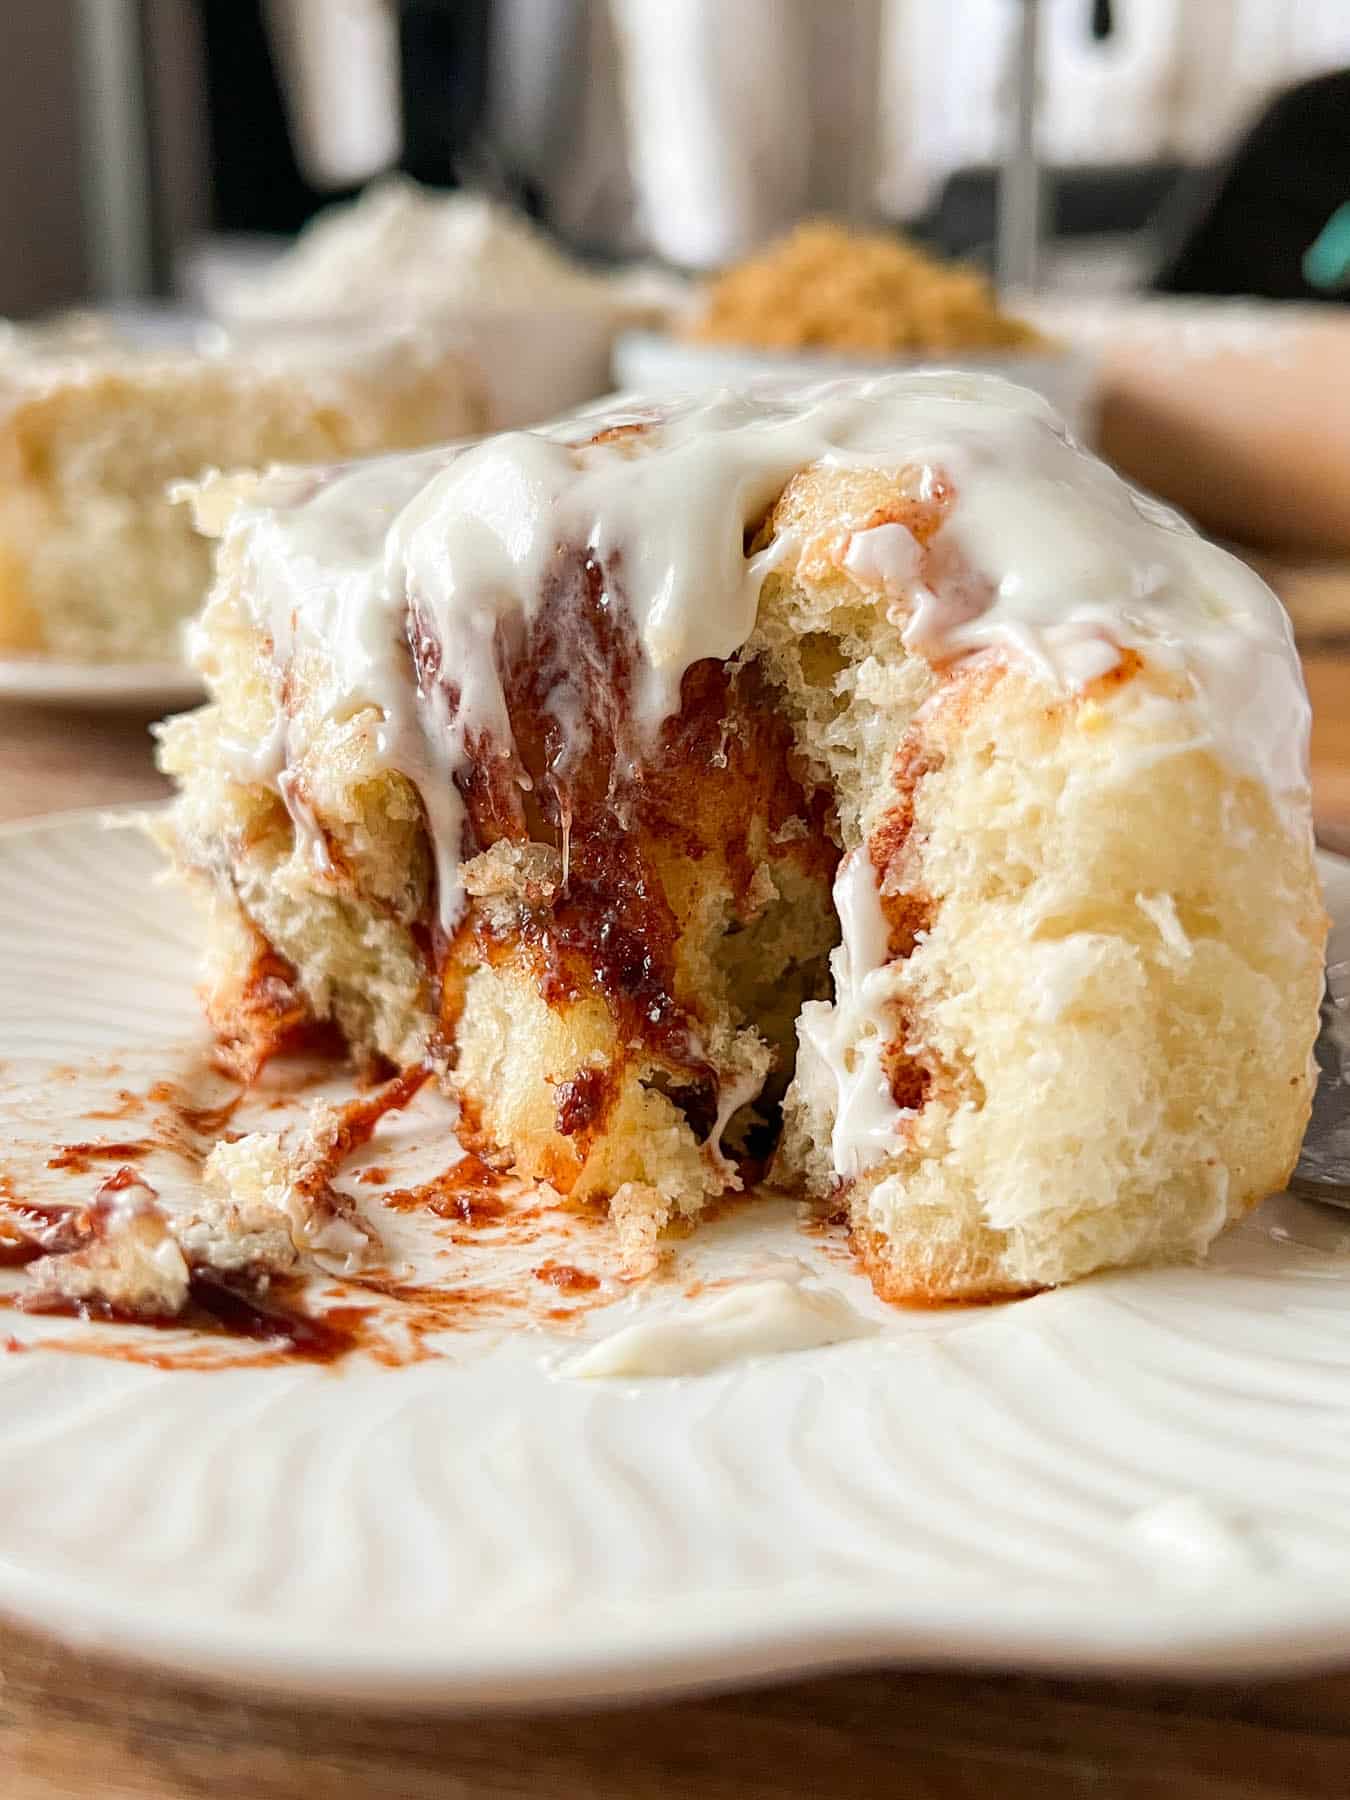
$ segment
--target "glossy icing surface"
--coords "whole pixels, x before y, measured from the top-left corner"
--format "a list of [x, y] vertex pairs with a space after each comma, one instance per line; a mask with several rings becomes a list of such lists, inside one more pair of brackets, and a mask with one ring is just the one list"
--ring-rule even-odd
[[[1188, 675], [1197, 729], [1282, 794], [1303, 790], [1303, 697], [1286, 616], [1260, 578], [1079, 450], [1036, 396], [991, 378], [923, 373], [835, 383], [798, 391], [715, 396], [656, 409], [635, 401], [546, 428], [315, 474], [267, 477], [223, 528], [245, 534], [252, 602], [282, 672], [297, 647], [321, 647], [328, 669], [324, 708], [345, 717], [366, 706], [382, 714], [386, 755], [421, 787], [437, 849], [443, 921], [458, 917], [464, 818], [454, 779], [485, 743], [502, 746], [508, 727], [499, 664], [503, 636], [531, 628], [548, 602], [550, 574], [563, 551], [579, 546], [615, 579], [637, 654], [631, 701], [639, 734], [650, 736], [678, 706], [682, 677], [697, 660], [730, 658], [752, 635], [763, 576], [793, 550], [782, 541], [747, 555], [745, 537], [795, 472], [813, 464], [862, 464], [942, 475], [957, 495], [944, 529], [975, 576], [940, 592], [924, 586], [912, 537], [894, 523], [855, 534], [845, 564], [862, 584], [908, 611], [907, 642], [937, 663], [996, 648], [1021, 658], [1059, 688], [1077, 688], [1110, 668], [1127, 646]], [[257, 762], [257, 773], [274, 781], [304, 746], [292, 736]], [[410, 633], [436, 644], [437, 681], [410, 655]], [[568, 683], [559, 674], [558, 705], [566, 711]]]

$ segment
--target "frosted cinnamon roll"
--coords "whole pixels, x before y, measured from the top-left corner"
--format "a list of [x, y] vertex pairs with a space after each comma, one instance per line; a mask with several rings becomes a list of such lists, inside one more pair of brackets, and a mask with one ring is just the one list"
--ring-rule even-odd
[[353, 1057], [434, 1066], [478, 1152], [579, 1200], [606, 1202], [636, 1267], [650, 1259], [661, 1230], [764, 1175], [846, 1212], [879, 1293], [899, 1301], [982, 1298], [1052, 1286], [1106, 1266], [1199, 1255], [1222, 1228], [1287, 1179], [1310, 1107], [1324, 921], [1312, 862], [1304, 693], [1285, 615], [1259, 578], [1079, 450], [1039, 399], [993, 379], [931, 373], [685, 402], [629, 403], [537, 431], [351, 467], [205, 485], [198, 520], [219, 539], [216, 584], [194, 639], [212, 704], [163, 728], [163, 763], [179, 784], [170, 842], [208, 910], [208, 1008], [224, 1052], [245, 1078], [298, 1034], [335, 1027]]

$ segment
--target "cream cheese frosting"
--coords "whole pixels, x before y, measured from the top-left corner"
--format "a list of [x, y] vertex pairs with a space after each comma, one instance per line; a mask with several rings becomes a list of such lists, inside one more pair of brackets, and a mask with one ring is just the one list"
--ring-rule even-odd
[[707, 1373], [745, 1359], [815, 1349], [877, 1334], [879, 1325], [859, 1312], [839, 1291], [819, 1283], [803, 1281], [804, 1269], [790, 1268], [783, 1273], [732, 1283], [726, 1290], [683, 1309], [636, 1321], [597, 1342], [563, 1365], [560, 1374], [579, 1379], [691, 1376]]
[[808, 1001], [798, 1019], [799, 1054], [796, 1078], [804, 1084], [825, 1082], [831, 1094], [833, 1169], [845, 1180], [853, 1179], [884, 1157], [893, 1145], [897, 1111], [884, 1061], [885, 1047], [894, 1030], [891, 1020], [894, 978], [888, 967], [886, 922], [866, 845], [851, 850], [840, 865], [833, 892], [841, 933], [840, 945], [831, 953], [833, 1001]]
[[[907, 640], [935, 664], [993, 650], [1019, 659], [1060, 690], [1074, 690], [1110, 668], [1127, 646], [1186, 676], [1195, 735], [1265, 782], [1276, 799], [1305, 792], [1306, 704], [1286, 615], [1259, 577], [1081, 451], [1037, 396], [991, 377], [927, 372], [660, 404], [629, 400], [545, 428], [313, 474], [284, 472], [263, 479], [221, 523], [209, 483], [198, 500], [201, 525], [241, 538], [259, 627], [271, 638], [280, 675], [297, 649], [320, 648], [328, 672], [321, 710], [342, 717], [373, 709], [384, 755], [422, 790], [436, 853], [443, 925], [453, 925], [462, 909], [463, 805], [454, 786], [478, 743], [510, 751], [496, 642], [539, 616], [561, 548], [581, 545], [602, 567], [622, 566], [622, 597], [637, 654], [632, 709], [638, 737], [649, 739], [678, 707], [682, 677], [697, 660], [732, 657], [752, 635], [762, 580], [795, 549], [782, 539], [751, 555], [744, 540], [792, 475], [809, 464], [866, 465], [939, 474], [957, 496], [943, 529], [977, 580], [930, 592], [902, 525], [856, 532], [845, 565], [889, 604], [908, 609]], [[285, 743], [271, 744], [249, 772], [276, 782], [306, 746], [294, 720]], [[410, 651], [410, 628], [432, 641], [442, 680], [419, 675]], [[567, 670], [558, 671], [557, 716], [568, 718]]]

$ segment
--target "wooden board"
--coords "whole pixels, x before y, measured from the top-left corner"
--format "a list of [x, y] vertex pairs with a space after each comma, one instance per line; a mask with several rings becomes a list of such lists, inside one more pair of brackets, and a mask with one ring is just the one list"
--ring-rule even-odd
[[638, 1709], [482, 1720], [385, 1719], [222, 1698], [87, 1661], [0, 1627], [0, 1791], [6, 1800], [373, 1800], [637, 1800], [696, 1795], [703, 1800], [781, 1800], [800, 1795], [946, 1800], [1344, 1800], [1350, 1766], [1350, 1674], [1260, 1685], [1178, 1686], [945, 1675], [862, 1674]]

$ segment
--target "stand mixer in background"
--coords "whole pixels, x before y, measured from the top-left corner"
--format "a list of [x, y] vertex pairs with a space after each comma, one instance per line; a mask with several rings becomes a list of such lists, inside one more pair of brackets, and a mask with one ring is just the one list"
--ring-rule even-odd
[[[256, 0], [260, 91], [242, 91], [236, 113], [263, 120], [269, 106], [280, 115], [267, 140], [288, 144], [286, 181], [315, 195], [344, 195], [394, 165], [434, 185], [460, 183], [523, 201], [568, 242], [600, 257], [652, 255], [682, 270], [720, 267], [808, 215], [874, 222], [886, 209], [884, 169], [914, 101], [891, 78], [916, 60], [908, 35], [928, 28], [904, 0], [857, 0], [829, 9], [792, 0], [445, 0]], [[178, 246], [164, 237], [209, 224], [204, 162], [235, 154], [217, 111], [224, 26], [213, 0], [85, 0], [78, 13], [85, 116], [81, 136], [92, 268], [99, 297], [124, 301], [157, 291]], [[1032, 285], [1042, 212], [1035, 140], [1043, 0], [994, 0], [995, 41], [976, 45], [1005, 148], [998, 207], [998, 264], [1009, 286]], [[165, 119], [196, 116], [197, 140], [187, 146], [165, 143]], [[1098, 34], [1110, 26], [1101, 3], [1090, 8]]]

